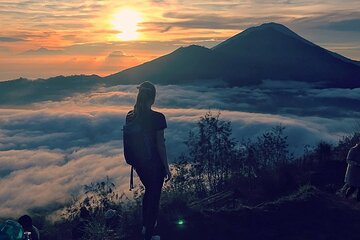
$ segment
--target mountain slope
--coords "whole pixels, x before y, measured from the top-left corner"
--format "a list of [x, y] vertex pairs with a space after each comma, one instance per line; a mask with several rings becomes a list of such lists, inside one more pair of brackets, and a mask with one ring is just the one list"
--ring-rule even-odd
[[15, 80], [0, 82], [0, 101], [1, 105], [25, 104], [35, 102], [47, 100], [58, 100], [75, 93], [86, 92], [98, 86], [101, 82], [101, 77], [94, 75], [87, 76], [85, 75], [75, 75], [73, 76], [59, 76], [47, 79], [31, 80], [20, 78]]
[[116, 74], [106, 77], [107, 84], [125, 83], [127, 84], [132, 83], [137, 84], [145, 80], [148, 80], [160, 84], [189, 84], [196, 80], [209, 79], [215, 79], [221, 77], [220, 66], [223, 63], [217, 57], [213, 51], [207, 48], [194, 45], [186, 47], [181, 47], [169, 54], [158, 58], [154, 60], [126, 70]]
[[256, 239], [287, 240], [304, 239], [311, 240], [316, 239], [353, 240], [357, 239], [360, 233], [359, 222], [360, 224], [359, 206], [354, 203], [311, 186], [304, 186], [296, 192], [273, 201], [264, 203], [253, 207], [241, 204], [242, 199], [237, 200], [241, 203], [236, 204], [236, 199], [230, 197], [227, 205], [221, 205], [220, 209], [206, 208], [194, 209], [188, 210], [188, 214], [182, 218], [186, 218], [187, 223], [183, 228], [169, 224], [164, 226], [160, 231], [163, 239], [179, 240], [186, 239], [239, 239], [252, 240]]
[[229, 59], [231, 75], [236, 80], [246, 78], [251, 78], [255, 81], [260, 81], [264, 79], [286, 80], [290, 80], [310, 82], [325, 82], [325, 86], [336, 87], [354, 87], [360, 85], [360, 68], [348, 59], [337, 54], [336, 55], [306, 40], [282, 25], [274, 23], [268, 23], [257, 27], [250, 28], [214, 47], [213, 51], [222, 54], [224, 58]]
[[149, 80], [159, 84], [204, 84], [204, 80], [217, 79], [225, 82], [231, 86], [241, 86], [251, 84], [259, 84], [264, 79], [310, 82], [327, 87], [360, 87], [360, 67], [356, 62], [320, 47], [301, 37], [283, 25], [272, 23], [268, 23], [259, 26], [250, 28], [223, 42], [211, 49], [193, 45], [185, 48], [180, 48], [172, 53], [146, 63], [107, 77], [106, 79], [110, 84], [137, 83], [145, 80]]

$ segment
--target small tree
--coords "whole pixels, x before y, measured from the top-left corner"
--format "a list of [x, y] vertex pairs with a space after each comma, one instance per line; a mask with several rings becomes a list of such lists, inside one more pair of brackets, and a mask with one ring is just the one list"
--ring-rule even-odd
[[84, 185], [84, 194], [77, 197], [73, 199], [71, 203], [65, 208], [62, 215], [64, 219], [72, 220], [78, 217], [81, 208], [84, 207], [92, 214], [102, 214], [110, 208], [115, 207], [119, 210], [120, 204], [123, 200], [127, 200], [127, 197], [124, 193], [120, 194], [115, 190], [115, 184], [110, 181], [109, 177], [106, 177], [106, 180], [94, 183], [90, 183], [89, 185]]
[[211, 192], [215, 192], [221, 189], [229, 180], [232, 171], [232, 167], [237, 155], [236, 147], [236, 142], [232, 136], [232, 130], [230, 121], [219, 120], [220, 113], [214, 115], [209, 111], [202, 117], [200, 119], [197, 124], [198, 128], [196, 132], [190, 132], [188, 138], [185, 142], [188, 148], [188, 152], [183, 158], [192, 165], [193, 171], [191, 171], [196, 190], [200, 193], [209, 190]]
[[255, 159], [257, 159], [260, 169], [271, 169], [276, 167], [280, 165], [284, 165], [293, 159], [293, 154], [290, 153], [288, 149], [287, 137], [284, 134], [285, 127], [280, 125], [274, 127], [269, 131], [262, 134], [262, 136], [258, 137], [256, 141], [253, 145], [253, 150], [255, 155]]
[[322, 141], [323, 142], [318, 143], [314, 150], [315, 156], [317, 160], [320, 165], [332, 160], [333, 152], [333, 146], [330, 144], [326, 142]]
[[180, 195], [180, 197], [184, 197], [186, 198], [188, 193], [192, 193], [194, 189], [193, 188], [195, 181], [191, 181], [192, 178], [193, 180], [193, 176], [191, 173], [191, 166], [186, 160], [186, 158], [184, 154], [182, 154], [176, 163], [172, 163], [171, 165], [172, 171], [173, 169], [175, 173], [171, 179], [171, 180], [167, 186], [167, 190], [170, 190], [177, 195]]

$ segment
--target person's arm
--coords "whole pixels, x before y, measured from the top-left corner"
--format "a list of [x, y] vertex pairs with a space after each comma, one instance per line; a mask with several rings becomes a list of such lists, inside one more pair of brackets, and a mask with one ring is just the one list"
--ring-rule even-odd
[[347, 155], [347, 156], [346, 160], [348, 164], [353, 165], [359, 166], [360, 164], [359, 159], [360, 161], [359, 156], [360, 155], [356, 153], [358, 153], [356, 148], [352, 147], [349, 151]]
[[[32, 234], [32, 239], [39, 240], [40, 240], [40, 234], [38, 229], [34, 226], [32, 227], [33, 229]], [[36, 234], [33, 235], [34, 232]]]
[[164, 134], [164, 130], [158, 130], [156, 133], [156, 137], [157, 149], [160, 156], [162, 162], [165, 168], [166, 172], [166, 181], [170, 180], [171, 176], [171, 174], [169, 166], [167, 159], [166, 149], [165, 142]]

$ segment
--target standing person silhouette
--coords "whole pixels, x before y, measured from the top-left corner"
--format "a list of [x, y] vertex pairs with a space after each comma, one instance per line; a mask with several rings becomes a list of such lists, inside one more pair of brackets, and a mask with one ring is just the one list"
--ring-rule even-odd
[[347, 198], [351, 196], [357, 190], [356, 198], [358, 202], [359, 200], [360, 202], [360, 139], [359, 137], [357, 144], [351, 148], [350, 149], [347, 156], [347, 160], [346, 158], [348, 164], [346, 173], [345, 178], [345, 187], [346, 191], [345, 196]]
[[150, 143], [152, 151], [151, 157], [151, 161], [134, 166], [135, 169], [141, 181], [145, 188], [145, 191], [142, 202], [143, 233], [146, 240], [151, 240], [153, 235], [158, 215], [161, 191], [165, 176], [167, 181], [171, 178], [171, 174], [167, 160], [164, 134], [164, 130], [167, 126], [165, 117], [162, 113], [154, 111], [151, 108], [155, 101], [156, 91], [155, 86], [147, 80], [138, 86], [139, 92], [138, 91], [136, 102], [133, 110], [129, 111], [126, 117], [126, 124], [133, 121], [137, 121], [141, 126], [149, 132]]

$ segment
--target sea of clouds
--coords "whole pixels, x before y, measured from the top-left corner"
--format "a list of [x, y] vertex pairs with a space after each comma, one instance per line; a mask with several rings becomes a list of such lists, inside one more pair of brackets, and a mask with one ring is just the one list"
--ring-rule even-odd
[[[83, 185], [103, 180], [108, 176], [121, 189], [128, 193], [129, 168], [124, 161], [122, 149], [122, 128], [126, 114], [134, 105], [137, 90], [134, 85], [101, 88], [92, 92], [63, 98], [62, 101], [33, 103], [21, 106], [0, 108], [0, 217], [12, 216], [16, 217], [30, 209], [46, 207], [50, 209], [62, 204], [81, 191]], [[266, 81], [261, 87], [235, 88], [218, 88], [191, 86], [157, 86], [158, 94], [154, 109], [164, 113], [167, 119], [166, 142], [170, 161], [175, 161], [177, 156], [186, 149], [184, 143], [190, 130], [195, 130], [197, 120], [211, 109], [214, 113], [221, 111], [221, 119], [231, 121], [234, 137], [238, 140], [257, 137], [278, 124], [285, 126], [291, 151], [298, 155], [302, 153], [305, 145], [314, 145], [321, 141], [336, 142], [343, 136], [352, 133], [356, 128], [360, 114], [360, 89], [317, 89], [295, 83], [284, 87], [276, 81]]]

